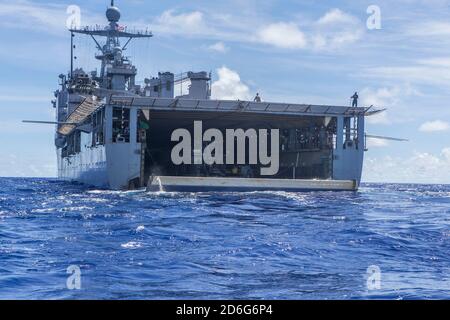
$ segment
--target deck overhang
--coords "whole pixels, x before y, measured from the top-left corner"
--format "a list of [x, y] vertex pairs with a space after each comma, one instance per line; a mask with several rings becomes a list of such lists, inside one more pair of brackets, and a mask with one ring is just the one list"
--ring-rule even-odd
[[323, 117], [346, 116], [368, 116], [380, 112], [370, 107], [349, 107], [341, 106], [319, 105], [296, 104], [263, 102], [261, 103], [248, 101], [230, 100], [207, 100], [175, 99], [125, 96], [111, 95], [107, 100], [107, 104], [112, 105], [133, 107], [156, 111], [171, 111], [200, 112], [233, 113], [264, 114], [274, 115], [293, 116], [319, 116]]

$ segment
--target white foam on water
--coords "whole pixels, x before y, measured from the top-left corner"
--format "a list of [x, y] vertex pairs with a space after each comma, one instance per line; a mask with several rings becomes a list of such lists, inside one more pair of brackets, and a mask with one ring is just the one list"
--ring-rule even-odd
[[267, 191], [263, 192], [259, 192], [264, 194], [271, 195], [281, 197], [303, 203], [307, 202], [307, 195], [299, 193], [282, 191]]
[[32, 208], [31, 213], [45, 213], [58, 211], [58, 209], [56, 208], [44, 208], [40, 209], [33, 209]]
[[62, 207], [57, 211], [64, 212], [71, 211], [69, 212], [76, 211], [91, 211], [95, 209], [94, 207], [82, 206], [74, 206], [70, 207]]
[[108, 199], [98, 198], [90, 198], [86, 200], [88, 201], [98, 203], [106, 203], [110, 201]]
[[139, 194], [145, 192], [144, 188], [140, 190], [132, 190], [126, 191], [108, 190], [93, 190], [87, 191], [88, 194], [99, 195], [122, 195]]
[[137, 249], [142, 247], [142, 244], [138, 242], [130, 241], [132, 242], [124, 243], [126, 244], [121, 244], [121, 247], [125, 249]]
[[157, 179], [158, 185], [159, 183], [160, 192], [164, 192], [164, 190], [161, 179], [158, 177]]
[[145, 226], [141, 225], [136, 228], [136, 232], [141, 232], [145, 230]]

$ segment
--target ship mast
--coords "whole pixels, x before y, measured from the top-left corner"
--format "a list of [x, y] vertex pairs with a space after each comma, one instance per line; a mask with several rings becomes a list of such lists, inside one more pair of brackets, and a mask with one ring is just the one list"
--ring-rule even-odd
[[[136, 38], [150, 38], [154, 35], [149, 30], [135, 30], [129, 33], [126, 27], [119, 25], [121, 14], [120, 10], [114, 5], [114, 0], [112, 0], [111, 5], [106, 11], [106, 17], [109, 23], [108, 27], [99, 27], [101, 26], [76, 28], [68, 30], [73, 34], [80, 34], [89, 35], [95, 43], [100, 53], [96, 55], [96, 58], [101, 61], [101, 69], [100, 78], [102, 87], [106, 89], [117, 89], [121, 90], [123, 85], [119, 84], [114, 88], [114, 84], [110, 84], [114, 81], [114, 75], [124, 76], [127, 78], [131, 78], [133, 83], [136, 69], [128, 63], [127, 65], [128, 60], [122, 55], [131, 41]], [[100, 37], [107, 38], [103, 46], [102, 46], [96, 37]], [[121, 47], [120, 38], [127, 38], [125, 45]], [[128, 68], [128, 72], [123, 71]]]

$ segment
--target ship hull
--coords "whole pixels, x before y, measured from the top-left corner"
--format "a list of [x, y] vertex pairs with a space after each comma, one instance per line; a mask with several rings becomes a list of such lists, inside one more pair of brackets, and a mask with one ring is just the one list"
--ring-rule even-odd
[[106, 151], [104, 146], [101, 146], [94, 149], [96, 150], [83, 151], [73, 156], [62, 158], [60, 149], [58, 152], [58, 177], [62, 180], [72, 182], [78, 182], [90, 186], [94, 186], [100, 188], [110, 188], [110, 185], [107, 172], [108, 172], [108, 164], [106, 160]]
[[[222, 115], [217, 111], [200, 112], [196, 111], [182, 111], [150, 110], [150, 118], [141, 111], [150, 109], [145, 106], [127, 106], [105, 105], [98, 111], [102, 116], [102, 126], [91, 125], [71, 137], [63, 148], [58, 149], [58, 175], [62, 180], [79, 182], [91, 186], [116, 190], [127, 190], [147, 187], [149, 191], [184, 191], [188, 192], [205, 191], [312, 191], [318, 190], [347, 191], [357, 190], [361, 179], [365, 143], [358, 138], [364, 136], [364, 117], [359, 115], [357, 131], [350, 128], [350, 118], [347, 114], [328, 117], [320, 114], [314, 117], [308, 116], [288, 116], [279, 119], [272, 115], [251, 114], [247, 115]], [[202, 120], [205, 128], [218, 128], [218, 132], [226, 131], [230, 128], [247, 128], [266, 129], [269, 122], [271, 127], [279, 127], [281, 134], [277, 160], [278, 172], [270, 176], [263, 176], [263, 165], [233, 164], [206, 165], [203, 161], [195, 165], [196, 153], [206, 157], [207, 143], [200, 143], [199, 149], [187, 149], [182, 152], [193, 155], [195, 162], [176, 164], [172, 158], [177, 142], [173, 138], [173, 133], [181, 128], [190, 135], [202, 134], [202, 130], [196, 130], [196, 119]], [[334, 144], [329, 137], [320, 135], [320, 127], [334, 122]], [[298, 127], [310, 134], [311, 140], [301, 140]], [[228, 145], [223, 139], [224, 149], [228, 152]], [[146, 129], [140, 127], [145, 120], [147, 124]], [[122, 114], [125, 119], [117, 120]], [[246, 144], [242, 144], [245, 153]]]
[[[159, 176], [150, 178], [147, 188], [148, 192], [237, 192], [270, 191], [300, 192], [307, 191], [354, 191], [358, 189], [358, 182], [354, 180], [279, 179], [238, 178], [192, 177]], [[121, 149], [111, 150], [104, 146], [100, 146], [96, 148], [85, 150], [76, 155], [69, 158], [62, 158], [58, 151], [58, 175], [61, 180], [80, 183], [97, 188], [120, 190], [130, 189], [130, 181], [135, 180], [139, 177], [137, 164], [135, 163], [134, 173], [122, 174], [128, 170], [120, 170], [132, 167], [130, 160], [137, 152], [130, 153], [124, 144]], [[111, 153], [109, 163], [107, 152]]]
[[[57, 152], [58, 164], [58, 176], [61, 180], [81, 183], [90, 186], [100, 188], [116, 190], [124, 190], [139, 187], [135, 181], [140, 177], [140, 144], [133, 145], [132, 144], [113, 144], [101, 145], [93, 147], [83, 146], [79, 152], [68, 157], [63, 157], [60, 148]], [[86, 140], [92, 139], [90, 134], [82, 134]]]

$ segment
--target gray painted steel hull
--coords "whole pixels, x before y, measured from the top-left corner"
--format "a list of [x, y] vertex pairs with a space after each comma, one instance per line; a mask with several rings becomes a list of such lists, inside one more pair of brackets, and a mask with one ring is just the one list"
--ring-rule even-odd
[[[130, 188], [130, 181], [140, 177], [140, 144], [136, 143], [125, 143], [121, 144], [109, 144], [93, 147], [88, 147], [82, 144], [82, 151], [67, 158], [63, 158], [60, 150], [57, 151], [58, 163], [58, 177], [63, 180], [77, 182], [96, 187], [117, 190], [124, 190]], [[91, 134], [83, 134], [83, 140], [88, 141], [91, 139]]]

